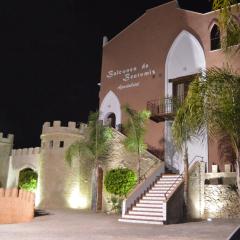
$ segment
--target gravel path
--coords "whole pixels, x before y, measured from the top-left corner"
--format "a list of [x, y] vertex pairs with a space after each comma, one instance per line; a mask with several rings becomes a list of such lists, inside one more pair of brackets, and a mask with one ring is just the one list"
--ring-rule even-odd
[[121, 223], [117, 221], [118, 216], [114, 215], [108, 215], [101, 213], [96, 214], [88, 212], [65, 210], [58, 210], [56, 211], [50, 211], [50, 215], [36, 217], [33, 221], [29, 223], [5, 225], [0, 225], [0, 240], [81, 240], [141, 240], [145, 239], [150, 240], [154, 239], [169, 240], [201, 240], [205, 239], [212, 240], [226, 240], [227, 236], [240, 224], [240, 219], [226, 220], [215, 220], [211, 222], [195, 222], [183, 224], [157, 226], [151, 225], [133, 224]]

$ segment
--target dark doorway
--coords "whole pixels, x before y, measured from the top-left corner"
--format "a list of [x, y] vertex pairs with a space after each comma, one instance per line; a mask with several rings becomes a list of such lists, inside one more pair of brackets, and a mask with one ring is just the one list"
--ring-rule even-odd
[[98, 183], [97, 187], [98, 185], [97, 189], [98, 193], [97, 194], [97, 210], [100, 211], [102, 210], [102, 200], [103, 184], [103, 171], [101, 167], [99, 167], [98, 170], [98, 181], [97, 185]]
[[116, 126], [116, 117], [114, 113], [111, 113], [108, 117], [107, 119], [109, 124], [109, 126], [113, 127], [114, 129]]

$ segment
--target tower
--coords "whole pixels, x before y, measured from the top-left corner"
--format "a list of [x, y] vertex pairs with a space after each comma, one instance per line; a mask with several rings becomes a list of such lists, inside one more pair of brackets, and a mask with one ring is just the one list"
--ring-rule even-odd
[[0, 133], [0, 185], [5, 188], [7, 184], [8, 173], [9, 165], [9, 157], [10, 157], [13, 146], [14, 135], [8, 134], [6, 138], [4, 136], [3, 138], [3, 133]]
[[75, 122], [68, 122], [68, 126], [62, 126], [60, 121], [54, 121], [52, 127], [49, 122], [44, 123], [41, 138], [41, 150], [39, 168], [39, 174], [38, 191], [37, 195], [39, 208], [90, 208], [91, 198], [90, 194], [91, 192], [91, 180], [83, 174], [87, 171], [80, 171], [84, 164], [84, 160], [79, 157], [74, 158], [70, 167], [65, 158], [66, 151], [71, 144], [84, 138], [84, 134], [86, 127], [84, 123], [77, 127]]

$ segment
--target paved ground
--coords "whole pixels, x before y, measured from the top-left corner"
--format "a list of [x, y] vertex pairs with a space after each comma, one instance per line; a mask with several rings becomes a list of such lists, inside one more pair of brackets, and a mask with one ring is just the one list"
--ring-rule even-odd
[[117, 216], [103, 214], [101, 213], [95, 214], [87, 212], [75, 211], [55, 211], [48, 215], [35, 218], [33, 222], [29, 223], [6, 225], [0, 225], [0, 240], [66, 240], [141, 240], [146, 239], [150, 240], [154, 239], [169, 240], [198, 240], [202, 239], [215, 240], [226, 240], [227, 236], [240, 224], [240, 219], [230, 220], [215, 220], [211, 222], [198, 222], [183, 224], [156, 226], [150, 225], [128, 224], [117, 222]]

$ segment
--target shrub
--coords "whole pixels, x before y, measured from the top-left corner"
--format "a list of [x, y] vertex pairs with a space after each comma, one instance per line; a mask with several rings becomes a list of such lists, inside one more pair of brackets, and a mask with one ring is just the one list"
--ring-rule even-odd
[[19, 175], [19, 188], [23, 189], [27, 191], [32, 191], [32, 192], [36, 190], [37, 186], [37, 178], [38, 176], [36, 172], [35, 172], [31, 169], [25, 169], [21, 171]]
[[126, 196], [133, 188], [136, 185], [137, 181], [137, 177], [134, 171], [131, 170], [127, 168], [116, 168], [118, 169], [113, 169], [107, 172], [106, 177], [105, 175], [104, 183], [106, 190], [110, 193], [120, 197], [126, 197]]

